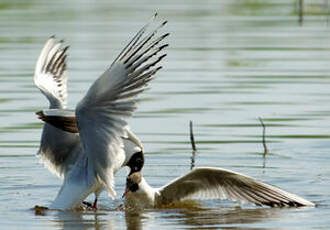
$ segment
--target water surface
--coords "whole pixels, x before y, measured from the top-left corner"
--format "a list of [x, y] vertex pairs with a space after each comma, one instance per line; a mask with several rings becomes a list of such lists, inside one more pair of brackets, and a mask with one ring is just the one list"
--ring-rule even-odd
[[[323, 1], [306, 1], [306, 13], [303, 24], [299, 26], [294, 1], [222, 1], [95, 1], [14, 1], [0, 1], [0, 217], [0, 229], [188, 229], [327, 229], [330, 224], [329, 192], [330, 172], [330, 34], [326, 16], [322, 7]], [[240, 207], [229, 202], [203, 201], [200, 209], [147, 210], [139, 214], [115, 210], [123, 202], [119, 197], [124, 189], [126, 171], [122, 170], [116, 177], [117, 200], [111, 201], [105, 193], [101, 195], [99, 212], [48, 212], [38, 216], [30, 209], [36, 205], [47, 206], [55, 197], [62, 181], [41, 165], [35, 155], [39, 146], [42, 124], [33, 113], [47, 107], [47, 102], [33, 84], [32, 80], [35, 63], [43, 44], [51, 34], [55, 34], [70, 44], [69, 69], [69, 106], [74, 107], [94, 80], [105, 70], [133, 34], [145, 23], [155, 10], [170, 23], [165, 30], [171, 32], [169, 54], [163, 64], [164, 68], [151, 85], [151, 89], [143, 95], [138, 110], [130, 121], [132, 128], [143, 142], [146, 152], [145, 178], [152, 186], [160, 186], [190, 170], [189, 120], [193, 120], [198, 151], [196, 165], [222, 167], [241, 172], [276, 185], [317, 203], [319, 207], [312, 209], [268, 209], [249, 206]], [[270, 152], [263, 161], [262, 132], [258, 117], [263, 118], [266, 125], [267, 142]]]

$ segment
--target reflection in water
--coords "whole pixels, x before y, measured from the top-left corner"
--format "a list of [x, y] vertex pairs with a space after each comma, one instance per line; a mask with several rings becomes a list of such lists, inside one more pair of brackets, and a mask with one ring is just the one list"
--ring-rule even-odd
[[[278, 210], [272, 209], [266, 208], [268, 209], [252, 209], [230, 208], [223, 208], [219, 209], [213, 209], [204, 211], [192, 212], [190, 210], [186, 210], [180, 211], [180, 214], [184, 214], [184, 218], [181, 217], [180, 224], [190, 226], [205, 226], [212, 227], [221, 226], [224, 230], [228, 225], [237, 226], [241, 224], [252, 224], [262, 222], [278, 214]], [[241, 227], [230, 227], [230, 229], [247, 229], [246, 225]]]
[[[194, 228], [217, 228], [226, 229], [226, 227], [233, 229], [252, 229], [248, 228], [244, 224], [254, 225], [259, 224], [258, 230], [263, 225], [262, 223], [272, 218], [278, 218], [281, 214], [281, 209], [259, 208], [247, 209], [243, 209], [239, 207], [223, 207], [216, 209], [190, 209], [186, 208], [182, 209], [169, 209], [147, 210], [138, 212], [130, 211], [125, 212], [126, 225], [128, 230], [140, 230], [147, 226], [152, 226], [152, 219], [157, 218], [162, 218], [163, 225], [168, 226], [168, 228], [176, 224], [188, 227], [190, 226]], [[242, 224], [242, 228], [238, 226]], [[267, 229], [271, 229], [268, 226]]]
[[107, 220], [109, 221], [99, 220], [101, 216], [105, 214], [102, 212], [86, 211], [88, 212], [68, 211], [58, 211], [55, 216], [55, 220], [54, 220], [60, 229], [93, 229], [98, 230], [102, 228], [106, 225], [108, 229], [113, 229], [114, 225], [112, 220], [111, 219]]
[[[103, 209], [95, 211], [56, 211], [50, 210], [43, 212], [44, 216], [52, 217], [57, 229], [91, 229], [95, 230], [104, 229], [124, 229], [121, 226], [125, 224], [127, 230], [131, 230], [154, 229], [162, 225], [164, 229], [181, 228], [178, 226], [183, 226], [189, 228], [203, 228], [212, 229], [216, 228], [227, 229], [272, 229], [267, 222], [275, 220], [294, 212], [298, 212], [304, 208], [263, 208], [250, 206], [243, 208], [239, 206], [233, 206], [225, 202], [215, 202], [210, 200], [207, 202], [213, 202], [215, 206], [223, 205], [219, 208], [204, 208], [200, 206], [193, 208], [170, 208], [138, 210], [129, 209], [125, 210], [113, 209]], [[118, 214], [120, 216], [124, 215], [126, 219], [122, 220], [117, 218]], [[279, 229], [279, 227], [274, 227], [274, 229]]]
[[136, 212], [131, 210], [127, 210], [126, 212], [125, 210], [125, 218], [127, 230], [141, 230], [143, 229], [142, 225], [143, 219], [145, 219], [148, 217], [146, 216], [145, 216], [143, 212]]

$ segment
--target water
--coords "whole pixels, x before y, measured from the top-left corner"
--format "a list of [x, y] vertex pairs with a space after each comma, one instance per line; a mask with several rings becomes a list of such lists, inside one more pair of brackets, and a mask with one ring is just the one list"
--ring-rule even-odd
[[[0, 229], [173, 229], [212, 228], [231, 229], [327, 229], [329, 225], [330, 140], [330, 56], [329, 29], [322, 5], [324, 1], [306, 1], [304, 24], [299, 26], [294, 1], [194, 1], [57, 1], [47, 2], [39, 0], [27, 1], [0, 1], [0, 213]], [[70, 44], [69, 71], [69, 106], [74, 107], [92, 83], [112, 61], [131, 36], [145, 23], [156, 9], [162, 18], [170, 20], [166, 30], [171, 32], [169, 54], [163, 64], [164, 68], [151, 85], [151, 90], [144, 94], [136, 114], [130, 121], [132, 128], [143, 141], [146, 152], [145, 178], [152, 186], [160, 186], [189, 171], [191, 148], [189, 140], [189, 119], [194, 121], [195, 137], [199, 154], [196, 159], [196, 166], [214, 166], [232, 169], [271, 183], [318, 203], [318, 208], [296, 209], [268, 209], [249, 206], [241, 208], [228, 202], [203, 201], [200, 209], [147, 210], [139, 215], [116, 210], [122, 202], [120, 196], [124, 188], [125, 170], [120, 171], [116, 178], [117, 200], [111, 201], [104, 192], [100, 200], [100, 210], [96, 212], [47, 212], [42, 215], [35, 215], [31, 208], [37, 205], [47, 206], [54, 198], [62, 182], [41, 165], [35, 155], [39, 144], [42, 124], [33, 113], [48, 106], [47, 102], [33, 84], [32, 79], [35, 63], [44, 42], [50, 35], [55, 34]], [[266, 125], [267, 143], [270, 152], [263, 162], [262, 131], [258, 117], [263, 118]]]

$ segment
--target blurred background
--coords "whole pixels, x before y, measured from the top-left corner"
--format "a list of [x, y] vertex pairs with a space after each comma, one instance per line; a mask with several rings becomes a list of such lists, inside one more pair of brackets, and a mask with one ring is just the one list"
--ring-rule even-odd
[[[82, 1], [0, 0], [0, 229], [174, 229], [211, 228], [234, 229], [327, 229], [329, 225], [330, 138], [330, 60], [329, 4], [327, 0], [254, 0], [126, 1], [86, 0]], [[170, 32], [168, 55], [162, 64], [164, 68], [150, 85], [150, 90], [143, 94], [137, 112], [129, 122], [133, 130], [143, 142], [146, 153], [145, 178], [153, 186], [161, 186], [190, 170], [191, 147], [189, 137], [189, 120], [193, 121], [198, 154], [196, 158], [196, 166], [209, 166], [222, 167], [240, 172], [268, 182], [309, 199], [319, 205], [316, 209], [267, 209], [247, 206], [243, 209], [232, 203], [216, 201], [202, 201], [202, 209], [147, 210], [139, 214], [131, 214], [115, 210], [123, 201], [120, 197], [124, 189], [126, 171], [122, 169], [116, 177], [116, 189], [119, 197], [112, 202], [103, 192], [100, 202], [100, 209], [96, 212], [46, 212], [43, 216], [37, 215], [30, 209], [37, 205], [47, 206], [55, 197], [61, 185], [62, 181], [42, 166], [35, 154], [39, 147], [42, 124], [33, 113], [48, 106], [48, 102], [34, 85], [33, 78], [35, 64], [42, 47], [49, 36], [54, 35], [69, 45], [68, 69], [69, 107], [74, 108], [92, 83], [110, 64], [130, 39], [149, 19], [157, 10], [160, 20], [169, 20], [168, 24], [161, 32]], [[262, 128], [258, 117], [263, 118], [266, 128], [266, 141], [269, 152], [265, 157], [262, 142]]]

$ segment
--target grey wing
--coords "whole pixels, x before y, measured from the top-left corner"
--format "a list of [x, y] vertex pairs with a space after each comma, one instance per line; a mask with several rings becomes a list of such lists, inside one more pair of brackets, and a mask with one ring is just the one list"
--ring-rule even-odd
[[125, 128], [127, 124], [126, 120], [132, 115], [136, 108], [137, 96], [146, 89], [147, 85], [152, 79], [153, 75], [162, 67], [156, 66], [166, 55], [160, 55], [160, 51], [168, 45], [160, 45], [161, 42], [168, 34], [155, 38], [154, 37], [158, 29], [166, 23], [165, 21], [158, 27], [150, 32], [148, 35], [144, 36], [149, 25], [144, 26], [134, 37], [115, 60], [111, 66], [98, 78], [90, 88], [85, 96], [80, 102], [76, 108], [76, 117], [80, 136], [82, 140], [84, 148], [99, 180], [107, 189], [110, 196], [114, 197], [115, 193], [113, 189], [114, 183], [113, 175], [123, 164], [125, 160], [125, 154], [123, 148], [123, 141], [121, 137], [125, 136]]
[[54, 35], [48, 39], [41, 52], [36, 64], [34, 78], [34, 83], [47, 98], [50, 104], [50, 108], [65, 108], [67, 103], [67, 90], [66, 59], [67, 55], [66, 53], [68, 46], [62, 48], [62, 41], [56, 43]]
[[[79, 134], [76, 117], [75, 116], [75, 112], [74, 110], [62, 109], [45, 109], [47, 110], [43, 110], [36, 112], [38, 118], [47, 123], [57, 128], [70, 133], [75, 133]], [[125, 129], [124, 136], [122, 136], [124, 143], [129, 143], [124, 145], [126, 146], [128, 150], [135, 147], [131, 146], [133, 145], [139, 148], [139, 151], [143, 151], [143, 147], [142, 143], [136, 135], [130, 130], [129, 126], [126, 126]]]
[[[46, 97], [49, 101], [49, 106], [51, 109], [55, 109], [65, 108], [67, 103], [67, 82], [66, 67], [67, 47], [62, 48], [62, 41], [56, 42], [54, 37], [52, 35], [45, 44], [36, 63], [34, 78], [35, 84]], [[45, 124], [42, 132], [40, 147], [37, 154], [40, 156], [40, 161], [52, 172], [61, 178], [69, 170], [79, 154], [81, 150], [80, 141], [80, 137], [74, 134], [68, 133], [54, 127], [48, 124]]]
[[49, 110], [44, 110], [37, 113], [40, 119], [46, 119], [50, 120], [49, 124], [45, 124], [43, 129], [40, 146], [38, 153], [40, 156], [40, 160], [49, 170], [57, 175], [57, 176], [62, 177], [68, 172], [75, 163], [78, 157], [83, 153], [80, 138], [78, 134], [70, 133], [62, 130], [57, 126], [53, 124], [59, 124], [54, 117], [59, 117], [68, 122], [64, 123], [73, 130], [74, 125], [68, 126], [70, 125], [66, 124], [75, 119], [71, 117], [75, 115], [74, 111], [66, 110], [62, 110], [53, 109]]
[[210, 168], [205, 167], [201, 168], [197, 168], [185, 175], [177, 179], [160, 189], [161, 199], [157, 202], [166, 203], [185, 199], [198, 198], [207, 198], [228, 199], [234, 201], [251, 203], [260, 206], [264, 205], [273, 207], [292, 206], [314, 206], [314, 204], [296, 195], [287, 192], [272, 185], [261, 182], [247, 176], [232, 171], [219, 168]]

